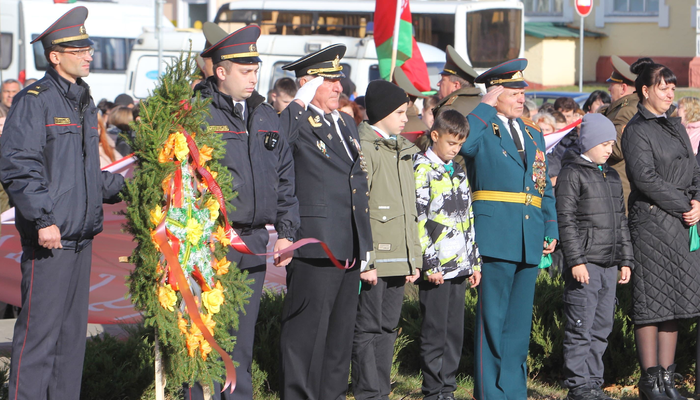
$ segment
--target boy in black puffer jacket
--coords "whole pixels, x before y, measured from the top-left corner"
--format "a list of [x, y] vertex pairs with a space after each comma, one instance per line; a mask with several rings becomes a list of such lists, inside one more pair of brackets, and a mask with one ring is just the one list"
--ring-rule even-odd
[[[577, 147], [568, 150], [562, 161], [563, 165], [556, 188], [556, 203], [560, 237], [565, 259], [565, 286], [564, 297], [566, 322], [564, 344], [564, 386], [569, 388], [568, 400], [610, 399], [602, 390], [604, 368], [602, 358], [613, 323], [616, 281], [622, 284], [629, 282], [634, 259], [627, 222], [621, 182], [618, 173], [606, 164], [616, 138], [616, 131], [613, 123], [601, 114], [587, 114], [583, 119]], [[619, 282], [616, 266], [620, 266], [621, 276]]]

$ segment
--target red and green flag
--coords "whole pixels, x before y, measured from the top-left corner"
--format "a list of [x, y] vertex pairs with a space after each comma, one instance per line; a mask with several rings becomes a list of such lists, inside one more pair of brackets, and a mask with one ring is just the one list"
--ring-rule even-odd
[[379, 66], [380, 76], [386, 80], [391, 80], [393, 67], [401, 67], [415, 87], [424, 93], [431, 90], [427, 67], [423, 59], [414, 36], [413, 31], [409, 0], [376, 0], [374, 20], [374, 37]]

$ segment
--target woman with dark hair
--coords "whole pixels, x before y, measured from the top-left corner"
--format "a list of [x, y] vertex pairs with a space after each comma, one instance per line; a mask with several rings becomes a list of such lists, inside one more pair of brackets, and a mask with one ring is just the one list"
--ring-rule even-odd
[[639, 384], [640, 397], [647, 400], [684, 399], [675, 388], [675, 354], [678, 335], [678, 320], [700, 316], [700, 252], [689, 252], [689, 228], [700, 221], [700, 168], [695, 160], [689, 138], [679, 118], [669, 117], [674, 110], [673, 105], [676, 77], [670, 69], [647, 58], [641, 58], [630, 67], [631, 72], [638, 75], [635, 85], [639, 101], [637, 114], [627, 124], [622, 140], [622, 149], [631, 186], [629, 201], [629, 225], [634, 249], [635, 265], [633, 272], [633, 306], [632, 319], [635, 325], [635, 340], [642, 372]]
[[590, 94], [583, 106], [583, 111], [587, 113], [595, 113], [602, 106], [606, 104], [610, 104], [611, 98], [607, 91], [600, 90], [596, 90]]

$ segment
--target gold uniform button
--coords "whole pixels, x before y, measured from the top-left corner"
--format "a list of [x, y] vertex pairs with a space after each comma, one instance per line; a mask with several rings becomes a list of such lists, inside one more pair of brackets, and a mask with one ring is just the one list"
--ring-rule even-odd
[[354, 206], [352, 206], [353, 211], [357, 208]]
[[353, 179], [354, 177], [354, 175], [350, 175], [350, 179]]
[[530, 191], [530, 188], [528, 187], [525, 188], [526, 191]]
[[368, 198], [370, 195], [370, 194], [367, 190], [366, 195]]
[[530, 218], [529, 215], [525, 215], [525, 218], [526, 220]]
[[353, 189], [353, 194], [356, 194], [357, 190], [355, 189]]
[[368, 213], [369, 209], [367, 208], [366, 207], [365, 212]]

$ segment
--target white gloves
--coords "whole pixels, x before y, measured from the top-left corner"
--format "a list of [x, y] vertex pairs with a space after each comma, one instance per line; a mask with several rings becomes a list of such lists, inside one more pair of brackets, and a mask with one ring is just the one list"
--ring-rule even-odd
[[314, 97], [317, 89], [322, 85], [324, 81], [324, 77], [317, 77], [305, 83], [297, 92], [293, 100], [299, 100], [303, 102], [305, 109], [310, 104]]

